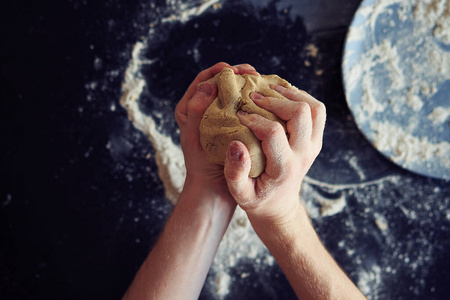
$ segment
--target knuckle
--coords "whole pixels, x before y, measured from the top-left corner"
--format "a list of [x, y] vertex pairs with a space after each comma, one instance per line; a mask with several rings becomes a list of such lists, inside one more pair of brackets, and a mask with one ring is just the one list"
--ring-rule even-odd
[[309, 93], [304, 90], [303, 90], [296, 88], [294, 89], [290, 89], [291, 94], [290, 95], [291, 99], [295, 101], [305, 101], [305, 97], [308, 98], [312, 98], [314, 99]]
[[294, 115], [295, 117], [299, 117], [303, 115], [309, 111], [310, 111], [311, 108], [308, 103], [304, 102], [298, 102], [296, 112], [295, 110]]
[[193, 118], [191, 117], [197, 118], [197, 117], [199, 118], [203, 116], [204, 111], [201, 106], [202, 105], [199, 105], [198, 101], [192, 100], [188, 102], [187, 109], [187, 118]]
[[326, 108], [324, 104], [322, 102], [318, 101], [317, 102], [316, 104], [312, 106], [311, 110], [313, 115], [316, 116], [322, 116], [326, 115]]
[[251, 67], [251, 65], [247, 63], [242, 63], [244, 64], [240, 64], [236, 66], [239, 67], [250, 69], [254, 69], [252, 65]]
[[261, 103], [267, 108], [270, 109], [274, 107], [275, 105], [275, 100], [276, 102], [275, 98], [271, 97], [265, 97], [261, 99]]
[[280, 131], [283, 131], [284, 134], [284, 129], [282, 125], [278, 122], [270, 122], [268, 128], [268, 134], [271, 136], [276, 135], [280, 133]]
[[239, 177], [237, 172], [236, 172], [231, 168], [226, 165], [225, 164], [224, 173], [225, 177], [229, 185], [230, 183], [232, 186], [236, 185], [239, 181]]
[[185, 113], [182, 112], [182, 107], [181, 109], [180, 104], [178, 104], [175, 109], [174, 116], [177, 123], [179, 125], [183, 123], [185, 117]]
[[293, 89], [289, 88], [285, 88], [283, 91], [282, 95], [290, 99], [295, 98], [297, 95], [297, 91]]
[[188, 115], [197, 111], [199, 106], [198, 105], [197, 101], [194, 99], [190, 99], [192, 100], [188, 101], [187, 106], [187, 111]]
[[315, 147], [317, 148], [315, 149], [316, 157], [320, 152], [322, 148], [323, 144], [323, 143], [322, 139], [321, 139], [316, 143]]
[[298, 89], [297, 92], [303, 94], [304, 95], [311, 96], [307, 91], [300, 89]]
[[178, 110], [175, 110], [174, 116], [177, 123], [180, 124], [181, 118], [180, 114]]
[[217, 63], [213, 66], [225, 66], [229, 64], [227, 63], [222, 61]]
[[226, 62], [220, 61], [222, 62], [219, 62], [215, 64], [212, 66], [210, 67], [213, 68], [219, 68], [229, 66]]
[[217, 70], [221, 70], [226, 67], [230, 67], [230, 65], [228, 63], [224, 62], [221, 62], [217, 63], [210, 68]]

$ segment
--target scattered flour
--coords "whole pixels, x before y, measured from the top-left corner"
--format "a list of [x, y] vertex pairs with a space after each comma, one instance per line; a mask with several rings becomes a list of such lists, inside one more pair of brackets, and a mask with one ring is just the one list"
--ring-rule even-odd
[[190, 20], [193, 16], [197, 16], [201, 14], [205, 11], [212, 6], [216, 9], [220, 8], [220, 0], [213, 0], [205, 1], [198, 6], [193, 6], [189, 3], [179, 2], [181, 1], [168, 1], [173, 3], [171, 4], [178, 7], [175, 13], [166, 18], [162, 18], [162, 22], [169, 22], [178, 21], [184, 23]]
[[[132, 57], [126, 70], [122, 88], [123, 93], [119, 103], [128, 111], [128, 116], [134, 127], [144, 133], [152, 143], [156, 151], [155, 155], [159, 174], [164, 185], [167, 199], [176, 204], [184, 183], [186, 173], [183, 154], [179, 145], [175, 144], [170, 137], [164, 135], [158, 131], [153, 119], [141, 111], [138, 104], [140, 96], [143, 92], [146, 82], [141, 72], [141, 65], [152, 63], [156, 60], [149, 60], [143, 57], [147, 41], [135, 43], [132, 53]], [[214, 259], [212, 269], [216, 279], [210, 279], [209, 285], [214, 288], [219, 298], [229, 293], [229, 286], [232, 282], [229, 272], [242, 260], [252, 260], [259, 270], [264, 270], [274, 265], [274, 259], [255, 233], [245, 212], [238, 207], [235, 212]], [[346, 204], [344, 195], [337, 199], [328, 199], [314, 192], [306, 182], [304, 189], [304, 194], [314, 193], [320, 203], [322, 216], [330, 216], [341, 212]], [[241, 273], [241, 277], [246, 278], [245, 273]], [[314, 215], [313, 211], [309, 212]]]
[[123, 93], [119, 103], [127, 110], [129, 118], [135, 127], [146, 135], [152, 143], [155, 149], [159, 175], [164, 184], [166, 196], [173, 204], [175, 204], [183, 187], [186, 173], [184, 162], [184, 158], [180, 147], [176, 146], [173, 142], [171, 138], [162, 134], [156, 129], [156, 125], [153, 119], [149, 116], [145, 114], [139, 109], [138, 100], [146, 83], [142, 76], [140, 69], [143, 63], [140, 58], [141, 52], [145, 47], [145, 42], [137, 42], [133, 49], [132, 58], [125, 73], [125, 79], [122, 87]]
[[224, 296], [228, 294], [229, 292], [229, 288], [231, 279], [230, 275], [224, 272], [225, 271], [221, 271], [217, 274], [215, 283], [216, 287], [216, 292], [218, 296]]
[[375, 219], [375, 223], [380, 230], [384, 232], [388, 230], [388, 225], [389, 225], [387, 220], [385, 216], [379, 213], [375, 213], [374, 215]]
[[450, 115], [450, 107], [447, 108], [439, 106], [439, 107], [434, 108], [434, 110], [429, 114], [427, 118], [431, 120], [433, 123], [434, 124], [438, 125], [443, 124], [446, 122]]
[[[421, 236], [404, 246], [394, 236], [388, 235], [390, 229], [388, 216], [381, 212], [372, 213], [370, 207], [386, 205], [390, 207], [398, 205], [382, 195], [387, 187], [394, 185], [411, 186], [411, 181], [403, 181], [399, 176], [391, 175], [379, 179], [360, 183], [336, 185], [322, 182], [309, 177], [305, 178], [302, 189], [302, 200], [313, 222], [321, 223], [335, 215], [342, 215], [342, 220], [345, 220], [344, 230], [341, 234], [343, 240], [337, 245], [345, 250], [348, 258], [354, 265], [357, 285], [365, 294], [376, 298], [383, 276], [395, 275], [398, 268], [412, 265], [411, 274], [419, 267], [426, 270], [430, 264], [432, 246], [429, 241], [430, 237], [426, 235]], [[155, 62], [158, 58], [148, 59], [144, 55], [155, 29], [154, 23], [150, 28], [148, 37], [134, 45], [131, 59], [125, 73], [120, 103], [127, 112], [130, 120], [136, 129], [144, 133], [153, 144], [159, 175], [164, 185], [167, 199], [175, 205], [183, 187], [185, 176], [184, 158], [181, 149], [172, 139], [159, 131], [153, 118], [140, 111], [138, 103], [147, 83], [141, 72], [141, 66]], [[206, 283], [207, 288], [221, 299], [227, 296], [237, 280], [244, 280], [250, 276], [248, 271], [238, 267], [243, 262], [250, 262], [258, 273], [270, 272], [275, 261], [253, 230], [245, 212], [237, 208], [218, 250]], [[351, 202], [347, 199], [352, 199], [364, 208], [364, 218], [368, 218], [386, 235], [384, 242], [392, 253], [392, 257], [384, 257], [368, 269], [361, 264], [367, 254], [355, 244], [357, 234], [370, 237], [365, 228], [359, 228], [346, 208]], [[215, 9], [220, 8], [220, 1], [206, 1], [198, 7], [177, 5], [184, 2], [167, 0], [174, 10], [163, 22], [184, 22], [201, 13], [211, 6]], [[401, 64], [392, 54], [389, 65], [391, 69], [398, 72], [397, 84], [406, 86], [407, 80], [402, 78]], [[372, 71], [373, 57], [366, 57], [367, 66], [362, 66], [351, 70], [356, 77]], [[428, 115], [439, 124], [448, 118], [448, 110], [444, 109], [444, 114], [441, 109]], [[386, 104], [380, 104], [374, 96], [368, 100], [367, 111], [384, 109]], [[436, 93], [436, 86], [431, 83], [420, 84], [420, 92], [429, 95]], [[416, 221], [417, 217], [412, 215], [414, 211], [405, 204], [398, 206], [401, 211], [411, 212], [405, 215], [409, 221]], [[393, 47], [388, 42], [374, 51], [388, 51]], [[417, 242], [421, 246], [420, 250], [409, 256]], [[413, 109], [419, 104], [414, 104], [417, 99], [411, 99], [408, 107]], [[307, 49], [311, 56], [316, 56], [314, 46]], [[406, 191], [405, 201], [410, 201], [412, 191]], [[362, 9], [365, 15], [370, 15], [370, 10]], [[366, 81], [366, 87], [369, 91], [372, 87]], [[430, 211], [436, 210], [430, 205], [426, 209]], [[425, 283], [417, 283], [418, 287], [423, 287]], [[406, 96], [402, 101], [408, 106]], [[392, 4], [398, 1], [385, 1]], [[423, 194], [416, 197], [422, 200]], [[169, 116], [158, 116], [165, 119]], [[450, 215], [447, 210], [447, 220]], [[355, 78], [354, 85], [358, 84]], [[411, 95], [417, 92], [412, 90]], [[423, 142], [429, 144], [429, 140]], [[384, 199], [381, 203], [378, 199]]]
[[446, 0], [440, 1], [433, 1], [430, 0], [426, 1], [417, 1], [415, 4], [413, 13], [415, 18], [422, 20], [424, 25], [430, 30], [432, 31], [434, 37], [446, 44], [450, 44], [450, 1]]
[[359, 277], [358, 286], [362, 293], [367, 294], [369, 294], [372, 288], [371, 284], [372, 285], [376, 286], [381, 280], [381, 268], [377, 265], [373, 265], [370, 269], [366, 270], [362, 270], [359, 275]]
[[365, 181], [366, 180], [366, 176], [363, 169], [361, 167], [356, 156], [352, 155], [348, 155], [350, 156], [346, 158], [349, 163], [349, 164], [355, 171], [359, 177], [361, 181]]

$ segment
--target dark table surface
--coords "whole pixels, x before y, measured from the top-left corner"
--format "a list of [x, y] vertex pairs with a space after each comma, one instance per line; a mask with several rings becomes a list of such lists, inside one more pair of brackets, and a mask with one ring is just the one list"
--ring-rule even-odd
[[[2, 299], [116, 299], [121, 297], [161, 230], [172, 207], [165, 197], [163, 185], [158, 176], [152, 143], [128, 121], [126, 112], [119, 104], [124, 73], [136, 41], [149, 38], [146, 55], [158, 60], [143, 70], [148, 86], [142, 109], [161, 123], [162, 131], [177, 141], [178, 137], [173, 116], [173, 108], [191, 81], [199, 71], [219, 61], [252, 63], [262, 74], [275, 73], [323, 101], [327, 105], [328, 118], [323, 150], [308, 175], [306, 199], [314, 225], [327, 247], [343, 268], [370, 299], [445, 299], [450, 297], [448, 251], [450, 244], [450, 187], [448, 181], [425, 178], [401, 169], [380, 155], [364, 138], [357, 128], [345, 101], [340, 67], [346, 32], [360, 1], [281, 1], [221, 1], [221, 6], [190, 17], [186, 22], [161, 20], [179, 11], [183, 1], [53, 1], [10, 1], [2, 3], [0, 62], [1, 73], [0, 146], [0, 294]], [[260, 275], [251, 260], [244, 260], [240, 264], [251, 276], [233, 279], [227, 299], [296, 299], [276, 264]], [[324, 203], [345, 199], [345, 206], [335, 213], [324, 213]], [[210, 289], [205, 287], [200, 299], [218, 299]], [[148, 37], [151, 25], [157, 33]], [[311, 45], [319, 51], [311, 53]], [[153, 99], [166, 99], [163, 103]]]

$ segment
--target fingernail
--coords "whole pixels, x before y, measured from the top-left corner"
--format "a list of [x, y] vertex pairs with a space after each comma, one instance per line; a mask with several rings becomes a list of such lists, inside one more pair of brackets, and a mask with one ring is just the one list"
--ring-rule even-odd
[[250, 95], [250, 96], [252, 100], [256, 100], [256, 101], [260, 100], [264, 98], [264, 96], [258, 93], [254, 92], [253, 91]]
[[212, 95], [214, 91], [214, 87], [212, 83], [210, 82], [204, 82], [199, 86], [198, 91], [206, 96], [210, 96]]
[[234, 143], [231, 143], [228, 149], [228, 155], [232, 160], [236, 161], [240, 161], [243, 157], [243, 153], [239, 147]]
[[243, 70], [249, 72], [253, 72], [257, 73], [255, 69], [250, 67], [242, 67]]
[[241, 110], [237, 112], [238, 117], [239, 116], [243, 116], [242, 117], [247, 115], [247, 113]]
[[255, 71], [255, 68], [247, 64], [237, 64], [239, 65], [235, 65], [235, 67], [240, 68], [244, 70], [251, 71]]
[[278, 85], [272, 85], [271, 88], [280, 93], [284, 91], [286, 89], [282, 86]]

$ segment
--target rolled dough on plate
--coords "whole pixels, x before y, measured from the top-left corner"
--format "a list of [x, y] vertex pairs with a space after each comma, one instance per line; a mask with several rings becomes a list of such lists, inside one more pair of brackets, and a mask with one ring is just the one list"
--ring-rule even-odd
[[261, 143], [247, 127], [241, 124], [236, 114], [240, 110], [253, 114], [258, 114], [270, 120], [276, 121], [280, 123], [285, 127], [285, 122], [270, 112], [257, 106], [250, 98], [251, 92], [257, 92], [265, 96], [273, 97], [282, 99], [286, 98], [270, 88], [270, 85], [277, 84], [289, 88], [293, 87], [290, 83], [276, 75], [257, 75], [243, 74], [245, 75], [234, 74], [233, 70], [229, 68], [224, 68], [220, 73], [209, 80], [218, 86], [218, 95], [207, 109], [202, 118], [200, 125], [200, 140], [202, 147], [205, 151], [209, 162], [224, 165], [225, 158], [229, 144], [236, 139], [241, 142], [248, 148], [251, 159], [251, 166], [250, 177], [258, 177], [265, 171], [266, 159], [261, 147]]

